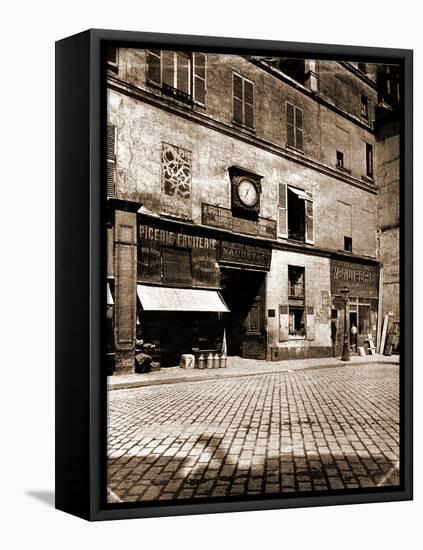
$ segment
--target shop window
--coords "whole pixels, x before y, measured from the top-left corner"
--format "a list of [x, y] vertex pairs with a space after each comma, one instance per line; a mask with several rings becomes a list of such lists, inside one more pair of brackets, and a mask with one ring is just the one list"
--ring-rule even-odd
[[293, 306], [289, 305], [289, 338], [295, 338], [304, 339], [306, 334], [305, 317], [305, 306]]
[[344, 153], [338, 150], [336, 152], [336, 166], [339, 168], [344, 168]]
[[373, 147], [371, 144], [367, 143], [365, 144], [366, 150], [365, 149], [366, 159], [366, 176], [370, 178], [373, 178]]
[[147, 80], [149, 84], [160, 86], [165, 93], [178, 99], [188, 101], [192, 100], [203, 105], [205, 104], [206, 90], [206, 56], [200, 53], [178, 52], [155, 50], [148, 50], [147, 55]]
[[364, 95], [361, 95], [361, 117], [366, 120], [369, 120], [369, 102], [368, 98]]
[[352, 238], [350, 237], [344, 236], [344, 250], [348, 252], [352, 252]]
[[301, 151], [303, 150], [303, 111], [299, 108], [287, 102], [286, 105], [286, 112], [287, 134], [287, 145], [295, 148]]
[[167, 284], [188, 285], [192, 285], [191, 258], [191, 250], [167, 247], [163, 247], [162, 251], [163, 261], [163, 282]]
[[300, 299], [304, 300], [305, 294], [305, 286], [304, 282], [305, 278], [304, 276], [305, 272], [304, 267], [290, 266], [289, 264], [288, 269], [288, 295], [289, 299]]
[[250, 128], [254, 128], [254, 84], [247, 79], [233, 72], [233, 121], [246, 127]]
[[116, 187], [116, 126], [111, 124], [107, 124], [106, 149], [107, 149], [106, 153], [107, 171], [106, 175], [107, 179], [107, 197], [111, 198], [115, 197]]

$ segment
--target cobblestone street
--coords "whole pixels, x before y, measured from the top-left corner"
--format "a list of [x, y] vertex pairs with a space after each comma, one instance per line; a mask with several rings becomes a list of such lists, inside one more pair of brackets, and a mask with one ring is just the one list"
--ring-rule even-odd
[[270, 374], [142, 387], [108, 392], [109, 427], [108, 432], [108, 501], [140, 501], [284, 493], [305, 491], [399, 485], [399, 366], [373, 364], [278, 372]]

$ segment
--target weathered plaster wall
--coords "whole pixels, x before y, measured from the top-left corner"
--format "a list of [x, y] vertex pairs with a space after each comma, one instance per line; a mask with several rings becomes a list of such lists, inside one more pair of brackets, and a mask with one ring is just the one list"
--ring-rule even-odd
[[[330, 266], [329, 259], [278, 250], [272, 250], [272, 268], [267, 277], [267, 300], [266, 309], [276, 309], [276, 317], [267, 319], [268, 347], [292, 348], [331, 347], [330, 324]], [[314, 307], [315, 325], [315, 338], [311, 340], [290, 340], [283, 342], [279, 342], [279, 306], [288, 304], [288, 265], [305, 267], [305, 305]]]
[[[232, 127], [237, 127], [233, 122], [232, 87], [232, 76], [234, 72], [254, 82], [254, 131], [244, 130], [247, 134], [255, 136], [277, 146], [286, 147], [287, 139], [286, 112], [286, 103], [290, 102], [303, 110], [303, 126], [304, 156], [334, 168], [336, 164], [336, 149], [339, 144], [337, 127], [341, 127], [348, 135], [349, 145], [348, 162], [346, 168], [350, 170], [351, 175], [360, 179], [365, 173], [365, 142], [375, 144], [372, 132], [358, 125], [353, 121], [321, 104], [311, 97], [271, 74], [258, 68], [249, 61], [240, 56], [228, 55], [207, 54], [207, 83], [206, 106], [193, 105], [188, 108], [211, 119]], [[362, 121], [360, 114], [361, 106], [360, 97], [362, 93], [376, 102], [376, 91], [336, 62], [318, 62], [319, 93], [340, 108], [354, 115], [358, 121]], [[147, 84], [146, 50], [120, 49], [118, 78], [157, 97], [163, 97], [160, 88]]]
[[108, 98], [108, 111], [109, 121], [117, 126], [117, 192], [119, 197], [140, 201], [148, 208], [157, 212], [162, 211], [161, 165], [161, 143], [165, 142], [192, 151], [192, 178], [191, 219], [196, 223], [201, 223], [201, 203], [205, 202], [230, 208], [230, 181], [228, 173], [228, 166], [237, 165], [262, 175], [261, 216], [277, 219], [278, 182], [301, 187], [314, 193], [315, 203], [315, 245], [336, 250], [343, 249], [343, 236], [334, 228], [339, 228], [338, 199], [352, 204], [353, 220], [353, 251], [358, 254], [375, 256], [375, 236], [372, 218], [376, 207], [375, 196], [362, 189], [351, 186], [343, 182], [268, 151], [181, 117], [109, 89]]

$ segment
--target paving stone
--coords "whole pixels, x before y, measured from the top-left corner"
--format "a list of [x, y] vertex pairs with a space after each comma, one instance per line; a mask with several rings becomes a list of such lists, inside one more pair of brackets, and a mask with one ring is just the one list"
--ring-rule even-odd
[[109, 486], [124, 502], [196, 498], [230, 498], [237, 495], [354, 489], [358, 487], [394, 486], [399, 484], [399, 402], [398, 365], [361, 364], [304, 371], [268, 373], [257, 375], [109, 391], [108, 454], [109, 461], [108, 478]]

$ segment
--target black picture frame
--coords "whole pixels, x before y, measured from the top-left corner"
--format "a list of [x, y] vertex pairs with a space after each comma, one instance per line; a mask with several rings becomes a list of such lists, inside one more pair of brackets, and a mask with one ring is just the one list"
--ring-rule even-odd
[[[269, 41], [92, 29], [56, 42], [56, 385], [56, 508], [88, 520], [100, 520], [317, 506], [412, 500], [413, 362], [412, 337], [413, 329], [412, 250], [413, 244], [412, 193], [412, 122], [413, 50]], [[113, 44], [141, 47], [171, 47], [230, 53], [282, 54], [323, 59], [356, 59], [399, 63], [403, 71], [402, 98], [401, 187], [401, 285], [402, 349], [400, 377], [401, 415], [401, 484], [398, 489], [360, 490], [354, 493], [281, 497], [191, 503], [118, 504], [106, 504], [105, 461], [105, 399], [106, 385], [103, 362], [104, 332], [102, 322], [106, 292], [105, 284], [105, 241], [102, 232], [107, 220], [106, 200], [102, 182], [104, 174], [105, 93], [101, 59], [103, 47]]]

